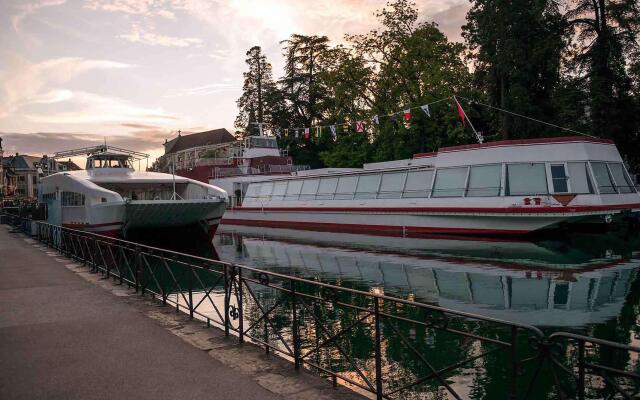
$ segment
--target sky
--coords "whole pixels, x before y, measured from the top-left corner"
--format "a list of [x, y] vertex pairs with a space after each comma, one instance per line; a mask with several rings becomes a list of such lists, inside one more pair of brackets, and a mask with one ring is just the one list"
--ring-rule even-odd
[[[106, 142], [112, 145], [150, 153], [153, 159], [162, 153], [164, 140], [173, 138], [177, 131], [194, 132], [224, 127], [232, 131], [237, 110], [235, 100], [240, 96], [246, 50], [255, 45], [260, 45], [274, 67], [274, 76], [279, 77], [282, 69], [281, 42], [293, 33], [327, 35], [333, 42], [340, 42], [346, 34], [364, 33], [379, 26], [373, 13], [384, 6], [385, 0], [36, 0], [0, 0], [0, 135], [6, 155], [15, 153], [39, 155]], [[419, 0], [420, 20], [436, 21], [450, 40], [461, 41], [460, 30], [469, 6], [469, 0]]]

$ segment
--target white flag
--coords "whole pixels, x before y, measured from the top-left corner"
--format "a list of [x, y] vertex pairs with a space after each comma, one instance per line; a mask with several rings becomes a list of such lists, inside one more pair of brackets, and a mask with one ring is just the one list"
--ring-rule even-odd
[[419, 107], [421, 108], [421, 110], [429, 117], [431, 117], [429, 107], [428, 105], [423, 105]]

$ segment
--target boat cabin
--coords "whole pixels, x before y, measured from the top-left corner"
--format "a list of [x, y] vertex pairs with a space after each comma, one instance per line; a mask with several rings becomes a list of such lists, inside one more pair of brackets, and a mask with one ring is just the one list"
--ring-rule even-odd
[[91, 170], [107, 168], [117, 168], [124, 169], [133, 170], [133, 167], [131, 163], [131, 157], [126, 154], [108, 153], [104, 153], [94, 154], [87, 158], [86, 166], [86, 170]]

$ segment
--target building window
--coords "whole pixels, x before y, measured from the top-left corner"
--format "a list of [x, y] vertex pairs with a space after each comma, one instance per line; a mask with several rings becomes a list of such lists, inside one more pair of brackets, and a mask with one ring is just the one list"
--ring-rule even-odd
[[19, 175], [17, 178], [17, 182], [25, 182], [25, 176], [23, 175]]
[[566, 193], [569, 191], [568, 188], [567, 177], [565, 172], [565, 168], [563, 164], [552, 164], [550, 167], [552, 180], [553, 188], [554, 193]]
[[507, 164], [506, 195], [535, 195], [548, 194], [548, 190], [547, 183], [545, 165], [541, 163], [527, 163], [523, 164]]
[[581, 194], [593, 194], [594, 192], [593, 186], [590, 179], [586, 162], [571, 162], [567, 164], [569, 173], [569, 177], [571, 184], [571, 189], [572, 193]]
[[449, 168], [437, 170], [432, 197], [458, 197], [463, 196], [465, 189], [465, 185], [468, 167], [459, 167], [457, 168]]
[[32, 177], [32, 184], [35, 184], [33, 185], [37, 184], [37, 177], [38, 176], [34, 175]]
[[471, 197], [496, 196], [500, 196], [502, 166], [499, 164], [494, 165], [474, 166], [470, 168], [469, 181], [466, 196]]
[[598, 186], [599, 192], [602, 194], [612, 194], [617, 193], [608, 170], [606, 163], [602, 162], [592, 162], [591, 165], [595, 179]]

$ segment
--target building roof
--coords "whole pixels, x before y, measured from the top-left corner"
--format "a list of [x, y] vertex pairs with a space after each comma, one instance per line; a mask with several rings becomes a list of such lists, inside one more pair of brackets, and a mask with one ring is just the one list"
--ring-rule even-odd
[[72, 161], [70, 160], [68, 161], [58, 161], [58, 164], [66, 166], [67, 170], [70, 171], [81, 170], [82, 168]]
[[3, 166], [13, 168], [14, 170], [25, 169], [35, 170], [36, 168], [35, 164], [41, 162], [42, 158], [41, 157], [25, 155], [16, 155], [8, 157], [3, 157]]
[[223, 128], [186, 135], [181, 135], [165, 143], [165, 154], [176, 153], [176, 152], [192, 148], [227, 143], [232, 143], [236, 141], [236, 138], [227, 130]]

